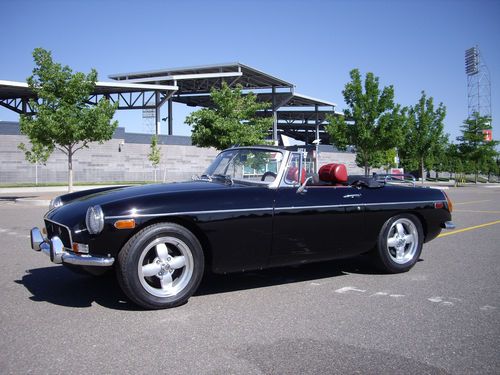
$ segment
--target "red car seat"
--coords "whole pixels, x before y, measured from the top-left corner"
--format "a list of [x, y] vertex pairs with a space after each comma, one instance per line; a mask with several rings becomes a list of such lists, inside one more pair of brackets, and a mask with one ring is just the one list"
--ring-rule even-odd
[[[286, 177], [286, 180], [289, 181], [298, 182], [299, 180], [299, 168], [297, 167], [290, 167], [288, 170]], [[306, 179], [306, 173], [307, 173], [305, 168], [303, 168], [302, 171], [301, 182], [299, 183], [303, 184]]]
[[319, 170], [318, 174], [321, 181], [328, 182], [339, 185], [345, 185], [348, 179], [347, 170], [344, 164], [330, 163], [332, 164], [327, 164], [322, 166]]

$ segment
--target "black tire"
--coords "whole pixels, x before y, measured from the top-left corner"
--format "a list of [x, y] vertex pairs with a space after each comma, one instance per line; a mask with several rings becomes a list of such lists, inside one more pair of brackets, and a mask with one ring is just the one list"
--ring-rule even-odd
[[424, 237], [422, 226], [420, 221], [415, 215], [409, 214], [401, 214], [392, 217], [385, 222], [380, 231], [377, 244], [376, 252], [379, 268], [388, 273], [399, 273], [406, 272], [412, 268], [419, 259], [422, 249]]
[[177, 224], [171, 223], [158, 223], [147, 227], [135, 234], [124, 246], [118, 255], [116, 271], [119, 284], [126, 295], [136, 304], [147, 309], [159, 309], [175, 307], [186, 302], [196, 290], [202, 278], [204, 270], [204, 256], [202, 248], [197, 238], [187, 229]]

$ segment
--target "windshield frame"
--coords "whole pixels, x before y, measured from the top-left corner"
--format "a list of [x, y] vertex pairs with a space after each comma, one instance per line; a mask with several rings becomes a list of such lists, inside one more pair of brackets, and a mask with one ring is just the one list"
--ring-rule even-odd
[[249, 180], [237, 178], [230, 176], [230, 180], [234, 182], [258, 186], [264, 186], [272, 189], [276, 189], [280, 186], [283, 175], [289, 160], [290, 151], [282, 148], [269, 146], [270, 147], [262, 146], [250, 146], [246, 147], [237, 147], [228, 149], [221, 151], [213, 161], [207, 168], [202, 175], [210, 178], [216, 180], [216, 179], [221, 180], [220, 176], [217, 176], [217, 173], [214, 174], [217, 168], [212, 168], [218, 158], [222, 158], [224, 153], [237, 151], [236, 152], [227, 163], [224, 172], [227, 172], [227, 168], [235, 157], [239, 155], [241, 151], [249, 150], [248, 151], [254, 150], [258, 152], [280, 153], [282, 156], [279, 167], [277, 171], [275, 180], [270, 182], [254, 180]]

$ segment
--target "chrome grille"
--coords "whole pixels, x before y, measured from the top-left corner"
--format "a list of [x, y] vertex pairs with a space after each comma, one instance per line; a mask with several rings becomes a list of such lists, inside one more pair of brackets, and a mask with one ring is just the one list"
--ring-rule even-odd
[[47, 220], [45, 220], [45, 224], [47, 232], [48, 237], [49, 239], [53, 237], [54, 236], [58, 236], [61, 240], [65, 248], [71, 249], [72, 247], [71, 235], [67, 227], [64, 226], [60, 224]]

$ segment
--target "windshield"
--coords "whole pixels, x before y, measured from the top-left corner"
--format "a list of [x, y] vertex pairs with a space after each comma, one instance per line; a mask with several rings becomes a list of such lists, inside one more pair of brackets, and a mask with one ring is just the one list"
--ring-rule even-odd
[[271, 183], [275, 179], [283, 159], [283, 154], [279, 151], [274, 151], [262, 149], [231, 149], [220, 153], [211, 165], [207, 169], [202, 177], [215, 178], [220, 177], [233, 180], [239, 180]]

